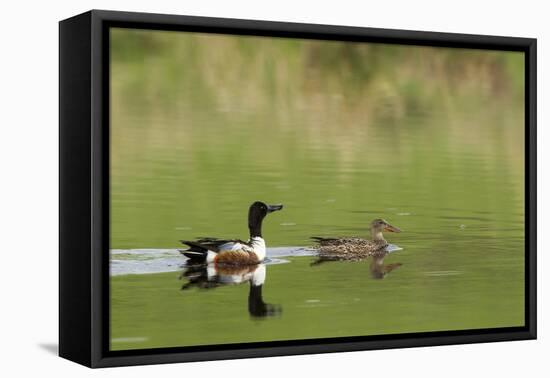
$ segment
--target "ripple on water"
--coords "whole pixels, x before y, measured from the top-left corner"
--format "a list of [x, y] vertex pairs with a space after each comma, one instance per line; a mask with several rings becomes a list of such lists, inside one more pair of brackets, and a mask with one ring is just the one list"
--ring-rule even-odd
[[[127, 250], [111, 249], [110, 272], [111, 276], [131, 274], [148, 274], [170, 272], [178, 271], [182, 269], [185, 263], [186, 259], [177, 249], [133, 249]], [[290, 262], [283, 257], [312, 256], [316, 254], [315, 250], [302, 247], [274, 247], [267, 249], [267, 257], [264, 264], [269, 265], [281, 264]]]
[[[181, 270], [185, 264], [186, 258], [176, 249], [132, 249], [128, 250], [114, 249], [110, 251], [111, 256], [110, 265], [110, 275], [114, 276], [130, 274], [148, 274], [169, 272], [173, 272]], [[286, 263], [290, 262], [284, 257], [296, 257], [313, 256], [317, 255], [317, 251], [313, 248], [292, 246], [290, 247], [273, 247], [267, 249], [267, 255], [264, 265], [273, 265]], [[398, 246], [389, 243], [386, 250], [389, 254], [403, 249]]]
[[451, 276], [460, 275], [464, 273], [461, 271], [455, 271], [449, 270], [451, 271], [436, 271], [424, 272], [424, 276], [425, 275], [432, 277]]

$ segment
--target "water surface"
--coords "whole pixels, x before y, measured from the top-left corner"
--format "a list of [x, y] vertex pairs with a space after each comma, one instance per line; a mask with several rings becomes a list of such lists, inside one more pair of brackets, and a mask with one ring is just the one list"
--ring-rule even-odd
[[[115, 350], [211, 344], [517, 326], [524, 325], [523, 57], [520, 53], [279, 39], [122, 30], [112, 31], [111, 96], [111, 348]], [[267, 216], [263, 231], [271, 256], [282, 264], [267, 264], [260, 297], [249, 281], [231, 285], [192, 285], [180, 290], [190, 279], [183, 272], [178, 240], [204, 236], [247, 238], [247, 208], [254, 200], [285, 204], [284, 210]], [[389, 241], [403, 249], [385, 257], [382, 265], [394, 267], [386, 272], [374, 269], [371, 261], [312, 264], [316, 258], [309, 253], [287, 253], [311, 247], [310, 236], [369, 236], [368, 223], [381, 216], [404, 231], [387, 235]], [[253, 315], [263, 302], [275, 306], [267, 317]]]

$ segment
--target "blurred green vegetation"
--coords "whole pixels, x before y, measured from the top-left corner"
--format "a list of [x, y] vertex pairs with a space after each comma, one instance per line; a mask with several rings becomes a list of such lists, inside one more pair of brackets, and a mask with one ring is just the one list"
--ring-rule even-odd
[[350, 226], [348, 213], [336, 210], [380, 210], [384, 208], [405, 207], [415, 210], [445, 206], [463, 210], [497, 210], [512, 205], [520, 213], [523, 207], [523, 59], [520, 53], [385, 45], [114, 29], [112, 33], [111, 189], [112, 201], [112, 248], [173, 247], [178, 239], [207, 234], [246, 235], [246, 209], [254, 199], [285, 203], [287, 207], [265, 226], [272, 227], [274, 222], [292, 222], [305, 227], [302, 234], [284, 235], [286, 228], [271, 233], [270, 241], [278, 245], [304, 244], [309, 232], [319, 232], [312, 225]]

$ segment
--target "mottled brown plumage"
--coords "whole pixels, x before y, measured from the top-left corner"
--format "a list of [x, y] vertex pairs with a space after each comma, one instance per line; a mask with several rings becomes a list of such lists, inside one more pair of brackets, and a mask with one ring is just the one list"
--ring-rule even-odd
[[368, 257], [378, 252], [383, 252], [388, 243], [385, 241], [373, 241], [355, 237], [353, 238], [344, 238], [333, 241], [320, 240], [318, 248], [319, 257], [329, 259], [354, 260], [360, 260]]
[[327, 238], [317, 237], [312, 237], [318, 243], [315, 247], [318, 251], [320, 260], [351, 260], [355, 261], [364, 259], [376, 254], [384, 254], [388, 243], [383, 236], [383, 231], [396, 232], [400, 232], [400, 229], [391, 225], [383, 219], [376, 219], [371, 222], [370, 229], [372, 240], [356, 237]]

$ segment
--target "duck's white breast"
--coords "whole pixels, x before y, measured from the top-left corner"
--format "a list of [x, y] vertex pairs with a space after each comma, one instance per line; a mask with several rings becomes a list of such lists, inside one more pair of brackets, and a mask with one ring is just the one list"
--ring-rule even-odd
[[266, 244], [263, 238], [259, 237], [252, 237], [250, 241], [250, 245], [251, 245], [254, 252], [257, 256], [260, 261], [262, 261], [266, 256]]

